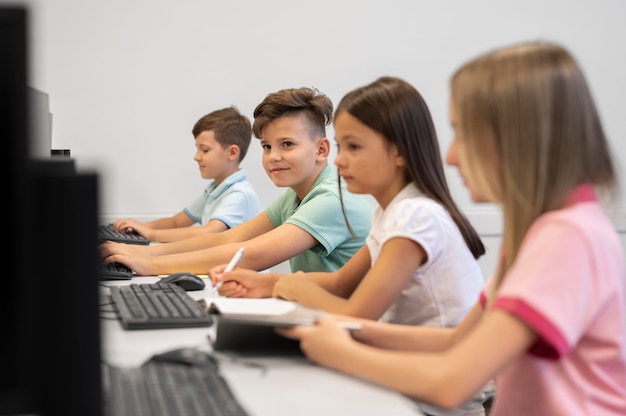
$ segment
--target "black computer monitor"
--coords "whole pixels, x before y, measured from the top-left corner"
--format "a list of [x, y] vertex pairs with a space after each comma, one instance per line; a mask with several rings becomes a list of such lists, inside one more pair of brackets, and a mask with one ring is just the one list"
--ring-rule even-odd
[[24, 6], [1, 6], [0, 12], [0, 139], [5, 149], [4, 161], [7, 178], [3, 197], [6, 215], [0, 221], [5, 237], [0, 285], [0, 415], [34, 414], [44, 416], [69, 415], [102, 415], [98, 278], [97, 229], [98, 200], [98, 179], [96, 173], [78, 173], [66, 163], [35, 161], [29, 155], [30, 134], [34, 129], [29, 125], [28, 102], [28, 12]]
[[[26, 96], [27, 66], [26, 10], [1, 8], [0, 13], [0, 56], [4, 57], [0, 68], [0, 136], [6, 151], [4, 160], [8, 175], [5, 201], [7, 202], [5, 224], [6, 235], [15, 235], [14, 241], [4, 246], [8, 249], [3, 253], [5, 290], [0, 290], [0, 320], [4, 342], [0, 342], [0, 406], [11, 407], [26, 399], [27, 392], [25, 388], [27, 375], [22, 373], [20, 365], [25, 359], [19, 346], [24, 338], [26, 322], [22, 321], [21, 306], [22, 280], [16, 277], [22, 273], [30, 274], [26, 253], [28, 246], [27, 237], [19, 233], [20, 224], [24, 224], [28, 219], [27, 207], [28, 181], [26, 166], [28, 149], [27, 130], [27, 100]], [[24, 268], [19, 267], [24, 263]]]

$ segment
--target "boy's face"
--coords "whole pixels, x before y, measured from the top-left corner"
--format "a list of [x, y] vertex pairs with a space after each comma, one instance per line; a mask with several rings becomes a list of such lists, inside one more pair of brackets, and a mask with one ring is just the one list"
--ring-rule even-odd
[[228, 148], [224, 149], [220, 143], [216, 141], [213, 131], [204, 131], [195, 138], [196, 151], [194, 155], [194, 160], [198, 163], [202, 178], [207, 179], [213, 179], [220, 184], [232, 172], [229, 168], [230, 164], [229, 162], [233, 160], [231, 153]]
[[266, 172], [274, 184], [279, 187], [291, 187], [302, 198], [311, 188], [320, 170], [320, 163], [326, 162], [326, 155], [320, 155], [319, 145], [321, 140], [328, 140], [324, 138], [311, 138], [308, 128], [308, 120], [303, 115], [290, 115], [279, 117], [264, 127], [260, 142], [263, 149], [262, 161]]

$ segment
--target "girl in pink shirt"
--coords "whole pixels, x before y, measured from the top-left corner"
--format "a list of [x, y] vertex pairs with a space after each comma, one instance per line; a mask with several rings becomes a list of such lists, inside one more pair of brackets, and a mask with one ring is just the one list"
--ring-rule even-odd
[[303, 352], [314, 362], [379, 383], [428, 403], [447, 408], [456, 407], [493, 378], [497, 386], [491, 415], [626, 415], [626, 277], [622, 247], [614, 227], [602, 209], [598, 196], [615, 194], [618, 187], [611, 153], [590, 91], [583, 74], [572, 55], [561, 46], [543, 42], [529, 42], [499, 49], [467, 62], [452, 76], [450, 110], [454, 138], [446, 156], [447, 163], [457, 167], [474, 201], [497, 203], [503, 211], [503, 234], [500, 260], [479, 301], [457, 328], [448, 329], [386, 324], [362, 319], [363, 329], [351, 335], [337, 324], [337, 317], [325, 316], [315, 326], [279, 330], [283, 335], [300, 339]]

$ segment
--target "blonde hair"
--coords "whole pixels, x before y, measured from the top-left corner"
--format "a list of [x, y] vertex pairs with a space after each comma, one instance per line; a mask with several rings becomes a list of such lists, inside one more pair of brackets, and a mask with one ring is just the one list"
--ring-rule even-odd
[[530, 42], [498, 49], [468, 62], [453, 75], [451, 82], [451, 97], [457, 113], [457, 139], [462, 141], [467, 149], [468, 167], [484, 195], [500, 203], [503, 211], [504, 226], [501, 258], [498, 265], [490, 299], [515, 261], [523, 239], [533, 222], [544, 213], [563, 207], [570, 192], [579, 185], [592, 184], [601, 190], [616, 193], [617, 182], [609, 146], [592, 96], [582, 71], [570, 53], [561, 46], [543, 42]]

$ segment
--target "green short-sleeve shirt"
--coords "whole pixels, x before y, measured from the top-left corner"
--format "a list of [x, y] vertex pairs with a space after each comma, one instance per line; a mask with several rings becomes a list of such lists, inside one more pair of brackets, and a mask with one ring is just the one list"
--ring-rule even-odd
[[301, 201], [291, 188], [270, 204], [265, 211], [275, 227], [287, 223], [295, 225], [309, 233], [317, 240], [317, 244], [310, 249], [291, 258], [290, 265], [292, 271], [313, 272], [311, 271], [328, 272], [335, 271], [345, 264], [363, 245], [370, 228], [373, 207], [363, 196], [349, 193], [344, 185], [341, 190], [347, 217], [351, 227], [357, 238], [352, 237], [343, 216], [339, 194], [337, 173], [328, 165], [320, 174], [308, 194]]

